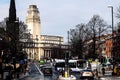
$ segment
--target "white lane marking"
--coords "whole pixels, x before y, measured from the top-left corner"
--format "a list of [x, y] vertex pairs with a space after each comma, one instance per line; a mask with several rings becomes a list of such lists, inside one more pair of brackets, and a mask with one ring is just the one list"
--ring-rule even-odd
[[35, 64], [36, 67], [41, 75], [43, 75], [43, 74], [37, 65]]

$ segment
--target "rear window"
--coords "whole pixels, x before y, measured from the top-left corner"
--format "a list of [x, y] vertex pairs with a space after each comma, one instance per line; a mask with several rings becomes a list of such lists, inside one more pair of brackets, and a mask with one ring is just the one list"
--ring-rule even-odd
[[83, 72], [92, 72], [92, 70], [83, 70]]

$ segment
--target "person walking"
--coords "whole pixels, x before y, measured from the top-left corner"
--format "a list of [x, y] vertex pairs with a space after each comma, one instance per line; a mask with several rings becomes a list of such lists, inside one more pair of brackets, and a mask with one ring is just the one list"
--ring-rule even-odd
[[26, 69], [26, 73], [29, 73], [30, 75], [31, 69], [29, 65], [29, 63], [27, 63]]
[[117, 73], [117, 67], [115, 65], [114, 70], [114, 74], [116, 77]]
[[102, 71], [102, 75], [105, 75], [105, 68], [103, 66]]
[[96, 75], [95, 73], [96, 77], [98, 77], [98, 70], [96, 69], [95, 71]]

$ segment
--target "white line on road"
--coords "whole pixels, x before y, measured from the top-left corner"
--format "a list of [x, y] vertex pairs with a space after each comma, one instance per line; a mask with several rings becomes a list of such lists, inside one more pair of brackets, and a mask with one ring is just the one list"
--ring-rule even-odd
[[37, 65], [35, 64], [36, 67], [41, 75], [43, 75], [43, 74]]

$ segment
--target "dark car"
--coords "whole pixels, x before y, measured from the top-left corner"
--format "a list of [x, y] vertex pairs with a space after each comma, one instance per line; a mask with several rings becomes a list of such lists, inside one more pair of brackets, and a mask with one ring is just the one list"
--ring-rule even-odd
[[80, 79], [81, 79], [84, 80], [82, 79], [94, 80], [94, 74], [92, 70], [85, 69], [87, 70], [82, 70], [80, 73]]
[[51, 66], [47, 66], [43, 67], [42, 71], [45, 76], [52, 76], [53, 73], [52, 68]]

